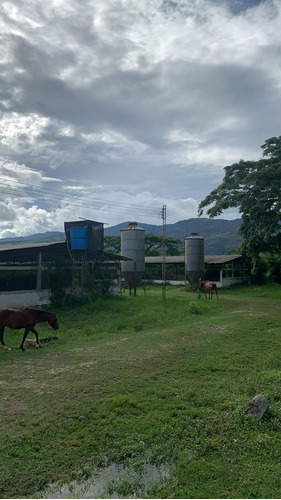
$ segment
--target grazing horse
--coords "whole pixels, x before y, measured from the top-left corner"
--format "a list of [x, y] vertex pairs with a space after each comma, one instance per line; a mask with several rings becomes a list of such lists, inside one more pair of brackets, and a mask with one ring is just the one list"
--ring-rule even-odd
[[38, 333], [34, 328], [37, 323], [48, 322], [51, 327], [56, 331], [59, 327], [55, 313], [48, 312], [41, 310], [26, 308], [20, 309], [8, 308], [6, 309], [0, 309], [0, 339], [3, 349], [7, 348], [3, 339], [5, 327], [15, 330], [25, 328], [25, 329], [22, 341], [20, 345], [20, 349], [24, 352], [24, 343], [29, 332], [30, 331], [35, 334], [36, 338], [36, 346], [38, 349], [39, 345]]
[[218, 297], [218, 291], [217, 286], [214, 282], [208, 281], [199, 281], [199, 291], [201, 287], [204, 286], [205, 296], [207, 298], [213, 298], [213, 293], [215, 292], [217, 299]]

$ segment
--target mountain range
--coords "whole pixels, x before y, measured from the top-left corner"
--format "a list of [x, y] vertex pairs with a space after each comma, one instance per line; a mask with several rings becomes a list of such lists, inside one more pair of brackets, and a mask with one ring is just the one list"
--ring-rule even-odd
[[[205, 255], [222, 255], [242, 244], [242, 238], [239, 231], [242, 221], [241, 219], [230, 220], [220, 219], [198, 218], [191, 219], [183, 220], [173, 224], [166, 224], [166, 236], [181, 240], [183, 246], [186, 237], [193, 233], [197, 233], [205, 239]], [[0, 240], [0, 244], [8, 243], [13, 244], [21, 242], [33, 243], [50, 242], [58, 242], [66, 240], [64, 232], [55, 231], [53, 232], [38, 233], [30, 236], [10, 238], [4, 238]], [[152, 225], [138, 222], [138, 226], [143, 228], [147, 233], [151, 233], [157, 236], [163, 235], [163, 229], [162, 225]], [[120, 236], [120, 231], [130, 223], [127, 221], [111, 227], [105, 227], [104, 232], [105, 236]]]
[[[205, 239], [205, 255], [222, 255], [235, 248], [241, 245], [242, 241], [242, 237], [239, 233], [239, 229], [243, 220], [239, 219], [231, 220], [220, 219], [198, 218], [193, 218], [191, 219], [183, 220], [173, 224], [166, 224], [166, 236], [181, 240], [183, 246], [185, 238], [192, 233], [197, 233]], [[151, 233], [157, 236], [161, 236], [163, 232], [163, 227], [158, 225], [142, 224], [141, 222], [137, 224], [144, 229], [145, 229], [146, 233]], [[113, 236], [120, 235], [120, 230], [128, 225], [128, 222], [111, 227], [105, 229], [105, 236]]]

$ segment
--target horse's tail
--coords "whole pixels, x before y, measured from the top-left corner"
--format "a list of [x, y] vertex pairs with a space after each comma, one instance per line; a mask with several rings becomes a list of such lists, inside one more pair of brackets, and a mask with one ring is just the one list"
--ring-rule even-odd
[[216, 284], [217, 283], [213, 283], [213, 289], [215, 293], [217, 298], [218, 298], [218, 288]]

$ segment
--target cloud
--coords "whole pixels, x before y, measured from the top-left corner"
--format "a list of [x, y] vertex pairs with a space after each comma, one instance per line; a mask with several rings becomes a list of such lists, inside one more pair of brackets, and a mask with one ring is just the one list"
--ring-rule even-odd
[[[150, 1], [92, 0], [51, 0], [47, 2], [40, 0], [11, 0], [2, 4], [2, 41], [3, 53], [0, 80], [0, 108], [2, 117], [0, 125], [0, 168], [17, 216], [7, 229], [16, 232], [63, 226], [63, 217], [75, 218], [77, 211], [73, 202], [79, 194], [88, 217], [115, 223], [125, 218], [129, 203], [136, 204], [140, 215], [143, 206], [143, 221], [154, 217], [154, 210], [166, 203], [181, 218], [195, 217], [197, 204], [222, 180], [223, 167], [243, 158], [255, 160], [261, 156], [260, 147], [267, 138], [280, 135], [281, 91], [280, 37], [281, 9], [279, 0], [191, 0], [187, 2], [160, 0]], [[100, 200], [99, 209], [88, 207], [91, 197]], [[107, 210], [102, 200], [112, 200], [112, 211]], [[23, 230], [19, 222], [24, 217], [27, 221]], [[2, 203], [8, 198], [1, 190]]]
[[16, 217], [16, 213], [14, 209], [6, 205], [2, 202], [0, 204], [0, 218], [2, 222], [2, 223], [6, 224], [8, 222], [14, 221]]

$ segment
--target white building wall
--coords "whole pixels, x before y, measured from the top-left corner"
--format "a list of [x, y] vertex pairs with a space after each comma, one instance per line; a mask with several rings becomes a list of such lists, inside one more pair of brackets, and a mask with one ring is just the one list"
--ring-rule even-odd
[[246, 279], [241, 277], [242, 278], [236, 277], [231, 277], [227, 278], [225, 277], [223, 278], [222, 279], [222, 286], [225, 287], [233, 285], [245, 283], [246, 281]]
[[0, 292], [0, 308], [13, 307], [32, 307], [50, 304], [50, 294], [49, 290], [42, 290], [38, 291], [34, 290], [30, 290], [26, 291], [8, 291]]

